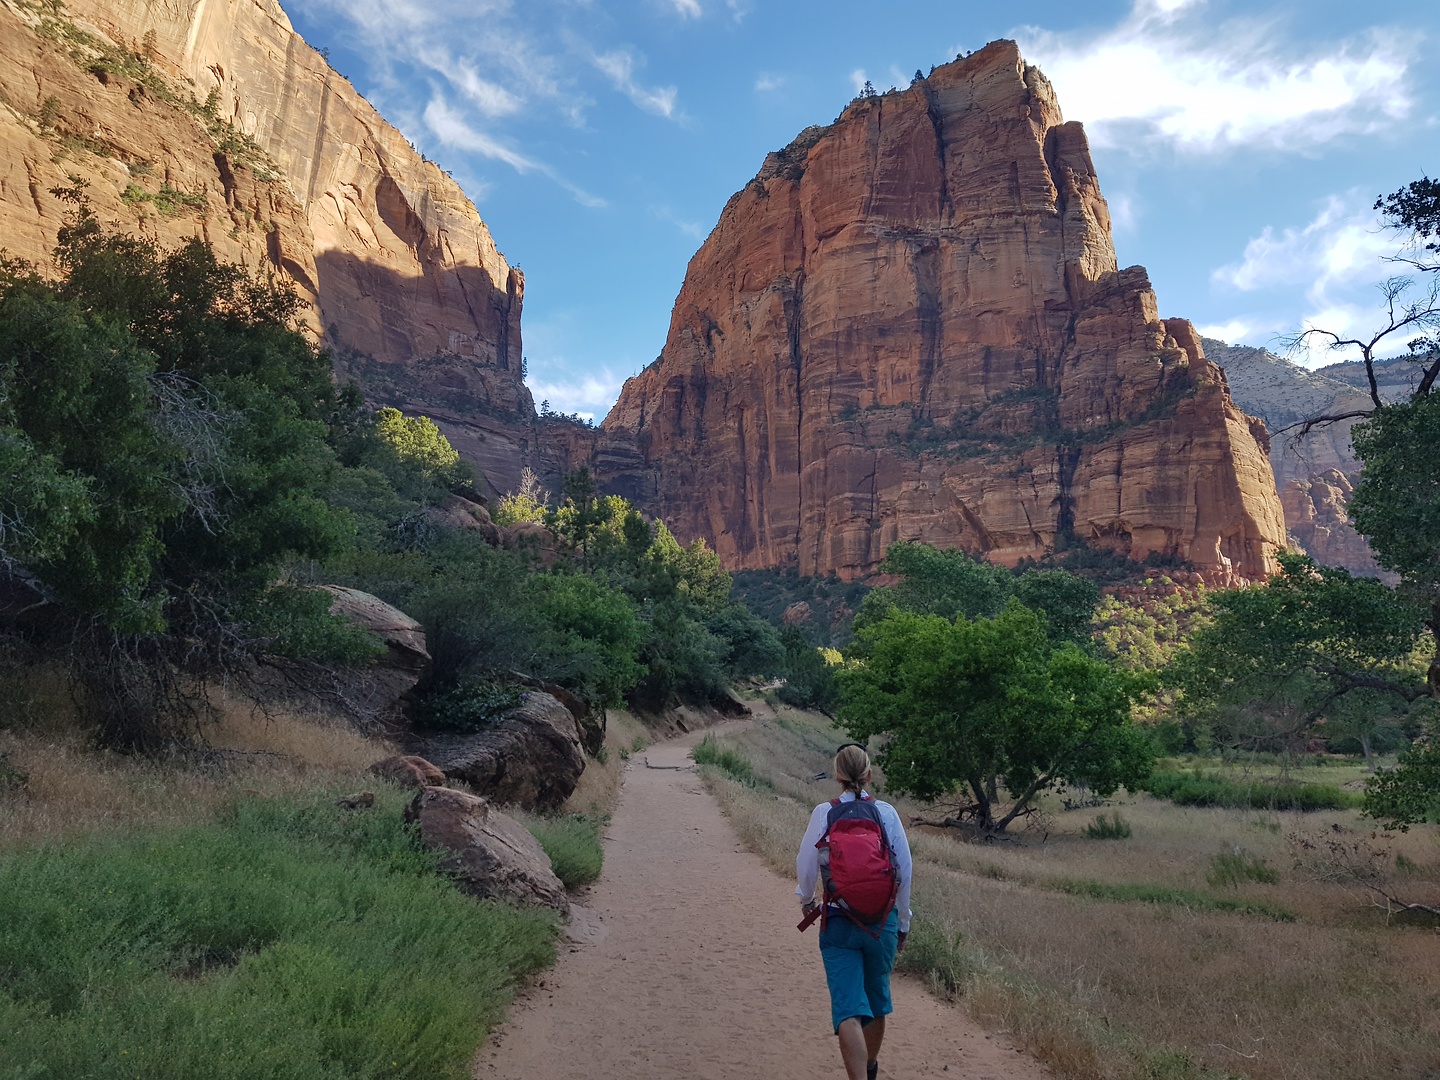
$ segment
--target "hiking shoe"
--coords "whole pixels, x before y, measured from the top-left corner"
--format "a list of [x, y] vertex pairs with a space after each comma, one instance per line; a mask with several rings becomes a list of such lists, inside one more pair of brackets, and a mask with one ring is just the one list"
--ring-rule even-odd
[[869, 1061], [867, 1064], [867, 1080], [876, 1080], [878, 1072], [878, 1061]]

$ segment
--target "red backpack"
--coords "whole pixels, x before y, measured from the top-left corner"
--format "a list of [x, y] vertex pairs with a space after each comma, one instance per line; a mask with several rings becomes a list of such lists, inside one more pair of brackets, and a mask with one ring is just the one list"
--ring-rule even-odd
[[900, 884], [900, 875], [875, 800], [867, 795], [850, 801], [832, 800], [824, 833], [817, 843], [824, 902], [802, 922], [800, 929], [805, 929], [818, 915], [824, 927], [825, 912], [832, 906], [866, 929], [885, 920], [895, 904]]

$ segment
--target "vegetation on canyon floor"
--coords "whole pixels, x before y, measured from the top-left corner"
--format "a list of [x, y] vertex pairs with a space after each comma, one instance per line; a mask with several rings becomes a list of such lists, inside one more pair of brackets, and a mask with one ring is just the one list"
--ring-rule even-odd
[[[1039, 796], [1034, 813], [1004, 842], [974, 843], [965, 830], [940, 824], [945, 810], [898, 795], [884, 775], [876, 784], [908, 820], [916, 863], [915, 920], [902, 964], [993, 1029], [1002, 1029], [1062, 1076], [1086, 1080], [1288, 1078], [1345, 1075], [1424, 1075], [1434, 1064], [1440, 943], [1432, 916], [1387, 908], [1381, 892], [1422, 895], [1440, 893], [1440, 856], [1432, 827], [1405, 835], [1380, 833], [1353, 809], [1311, 812], [1217, 805], [1189, 806], [1122, 789], [1107, 799], [1077, 787]], [[781, 873], [793, 872], [796, 842], [814, 805], [832, 793], [822, 774], [844, 732], [814, 714], [783, 710], [778, 720], [714, 742], [704, 774], [744, 841]], [[1263, 788], [1278, 781], [1358, 793], [1368, 775], [1361, 760], [1322, 755], [1206, 754], [1160, 759], [1156, 775], [1203, 770], [1235, 788]]]

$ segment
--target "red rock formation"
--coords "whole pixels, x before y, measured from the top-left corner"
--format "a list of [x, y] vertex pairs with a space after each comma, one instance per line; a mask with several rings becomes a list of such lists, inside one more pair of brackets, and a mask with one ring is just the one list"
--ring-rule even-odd
[[53, 247], [66, 205], [50, 192], [73, 175], [88, 180], [90, 201], [102, 218], [171, 246], [194, 235], [206, 238], [222, 259], [290, 276], [311, 303], [310, 326], [337, 347], [343, 375], [357, 378], [373, 401], [431, 415], [463, 453], [480, 464], [500, 491], [515, 487], [533, 437], [534, 405], [521, 379], [520, 318], [524, 277], [506, 263], [471, 202], [452, 179], [420, 154], [296, 33], [275, 0], [159, 4], [151, 0], [70, 0], [62, 10], [36, 0], [0, 0], [0, 243], [10, 254], [44, 263]]
[[1286, 538], [1262, 425], [1239, 412], [1189, 322], [1161, 319], [1144, 269], [1118, 269], [1107, 215], [1081, 125], [1064, 122], [1049, 83], [1007, 42], [997, 42], [900, 92], [854, 101], [829, 128], [812, 128], [768, 159], [755, 179], [729, 201], [713, 233], [691, 261], [660, 359], [628, 382], [603, 428], [595, 471], [666, 520], [679, 537], [706, 536], [732, 569], [795, 564], [802, 574], [864, 575], [899, 538], [960, 546], [1005, 563], [1043, 554], [1064, 536], [1139, 559], [1152, 552], [1189, 559], [1213, 578], [1263, 577]]
[[1291, 479], [1279, 492], [1290, 532], [1309, 555], [1319, 564], [1346, 568], [1356, 574], [1379, 577], [1393, 583], [1399, 580], [1397, 576], [1381, 570], [1366, 540], [1353, 529], [1346, 507], [1354, 488], [1349, 477], [1338, 469], [1329, 469], [1312, 476]]

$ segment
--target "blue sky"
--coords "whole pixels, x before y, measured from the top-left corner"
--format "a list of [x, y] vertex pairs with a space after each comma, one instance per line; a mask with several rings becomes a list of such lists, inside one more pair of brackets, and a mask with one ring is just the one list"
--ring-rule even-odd
[[1067, 119], [1085, 122], [1113, 219], [1120, 263], [1148, 266], [1165, 316], [1189, 317], [1207, 333], [1238, 343], [1269, 345], [1308, 322], [1358, 331], [1374, 322], [1384, 254], [1395, 250], [1370, 208], [1375, 197], [1423, 174], [1440, 175], [1440, 74], [1433, 62], [1440, 12], [1435, 0], [1358, 4], [1351, 0], [1103, 0], [1094, 2], [675, 0], [283, 0], [298, 30], [427, 155], [452, 172], [471, 197], [509, 260], [527, 273], [523, 331], [532, 391], [561, 411], [603, 417], [624, 380], [658, 355], [688, 260], [715, 223], [727, 199], [804, 126], [832, 122], [868, 77], [881, 91], [998, 37], [1012, 37], [1053, 82]]

